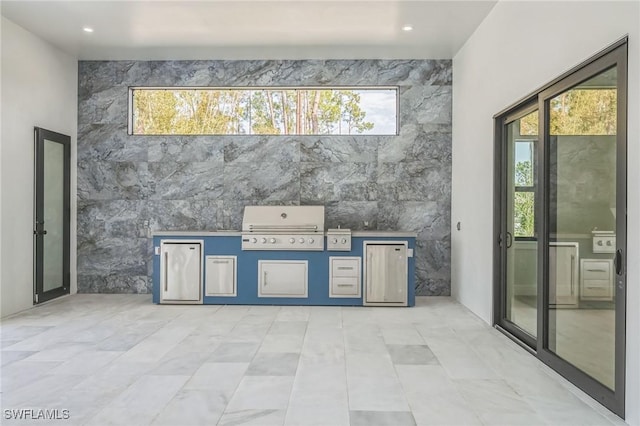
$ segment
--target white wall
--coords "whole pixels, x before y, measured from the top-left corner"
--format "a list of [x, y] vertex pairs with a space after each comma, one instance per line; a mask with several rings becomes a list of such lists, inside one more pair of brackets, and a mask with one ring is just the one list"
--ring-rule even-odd
[[[492, 320], [492, 253], [495, 236], [492, 230], [493, 198], [493, 115], [594, 54], [628, 33], [629, 40], [628, 177], [628, 245], [627, 370], [627, 423], [640, 425], [640, 264], [640, 153], [640, 63], [640, 11], [638, 1], [620, 2], [605, 1], [597, 2], [570, 1], [564, 2], [518, 2], [500, 1], [453, 59], [453, 161], [452, 208], [452, 295], [487, 322]], [[461, 232], [454, 229], [457, 221], [462, 223]]]
[[77, 60], [2, 17], [1, 28], [1, 124], [0, 157], [1, 165], [0, 210], [0, 279], [1, 315], [5, 316], [33, 306], [33, 245], [32, 238], [34, 166], [34, 125], [71, 136], [72, 146], [71, 173], [71, 293], [76, 291], [76, 275], [75, 270], [76, 248], [76, 183], [77, 85]]

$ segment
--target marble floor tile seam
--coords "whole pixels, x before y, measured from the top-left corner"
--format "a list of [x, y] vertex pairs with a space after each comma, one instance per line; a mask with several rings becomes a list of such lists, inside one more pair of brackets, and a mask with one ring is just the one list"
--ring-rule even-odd
[[[345, 396], [348, 409], [351, 407], [351, 401], [350, 397], [349, 388], [347, 364], [346, 360], [347, 358], [347, 339], [346, 332], [344, 328], [344, 324], [343, 323], [342, 339], [342, 343], [343, 353], [342, 353], [344, 361], [343, 364], [343, 373], [345, 380], [345, 384], [346, 394]], [[341, 314], [342, 320], [344, 320], [344, 308], [341, 308]], [[349, 411], [348, 416], [349, 421], [351, 424], [351, 416]]]
[[[481, 421], [485, 418], [489, 418], [493, 415], [503, 414], [506, 415], [515, 414], [523, 414], [523, 408], [530, 413], [538, 413], [538, 411], [528, 402], [526, 398], [520, 396], [509, 384], [502, 380], [486, 379], [454, 379], [453, 381], [458, 393], [465, 402], [467, 407], [472, 410]], [[516, 408], [511, 404], [504, 404], [503, 407], [497, 408], [493, 406], [481, 405], [472, 400], [466, 395], [470, 394], [461, 387], [467, 382], [485, 383], [498, 383], [505, 386], [505, 390], [513, 395], [502, 395], [502, 398], [506, 397], [511, 399], [515, 396], [515, 401], [521, 405]], [[482, 402], [487, 402], [496, 405], [498, 398], [492, 398]], [[482, 424], [493, 425], [497, 423], [494, 421], [489, 421]], [[477, 392], [472, 397], [477, 398]], [[532, 424], [537, 426], [537, 423]]]
[[[147, 397], [139, 392], [132, 392], [141, 388], [148, 387], [147, 384], [154, 381], [167, 382], [173, 381], [182, 384], [176, 385], [173, 383], [163, 383], [169, 387], [154, 387], [153, 389], [166, 399], [165, 403], [154, 411], [148, 406], [138, 405], [139, 410], [133, 410], [136, 414], [141, 415], [148, 411], [149, 419], [143, 424], [151, 424], [154, 419], [159, 415], [162, 410], [168, 403], [184, 386], [188, 380], [188, 376], [180, 376], [178, 375], [172, 376], [143, 375], [133, 382], [114, 397], [100, 410], [95, 412], [88, 420], [88, 424], [103, 424], [95, 422], [106, 415], [108, 420], [112, 418], [113, 411], [131, 410], [131, 399], [123, 399], [131, 394], [135, 398], [143, 398]], [[119, 424], [134, 424], [137, 422], [133, 421]], [[112, 409], [107, 411], [108, 406]], [[153, 404], [156, 401], [152, 400]], [[162, 395], [167, 392], [168, 394]]]
[[[44, 376], [37, 377], [30, 381], [24, 383], [20, 386], [13, 388], [7, 392], [4, 392], [5, 396], [9, 393], [21, 392], [25, 387], [37, 385], [37, 382], [45, 378], [50, 376], [54, 377], [59, 376], [79, 376], [87, 378], [91, 377], [94, 374], [88, 374], [85, 372], [76, 372], [72, 370], [64, 372], [58, 372], [55, 370], [63, 366], [67, 363], [74, 361], [69, 359], [68, 361], [64, 361], [56, 362], [56, 365], [48, 369], [48, 373]], [[109, 360], [105, 364], [100, 366], [102, 370], [108, 367], [114, 363], [123, 353], [118, 353], [114, 358]], [[3, 368], [3, 376], [5, 371]]]
[[[85, 331], [94, 328], [102, 322], [106, 321], [108, 318], [104, 318], [102, 321], [95, 323], [89, 320], [84, 320], [78, 325], [71, 326], [67, 323], [55, 326], [53, 326], [44, 332], [30, 337], [26, 339], [21, 339], [20, 343], [28, 342], [34, 338], [37, 343], [37, 336], [45, 337], [48, 340], [50, 344], [63, 343], [71, 341], [75, 341], [73, 337], [69, 340], [65, 340], [66, 337], [72, 335], [72, 333], [76, 333]], [[115, 317], [119, 314], [115, 313], [108, 317]], [[2, 350], [10, 349], [10, 347], [4, 347], [4, 344]], [[70, 318], [70, 320], [77, 320], [77, 318]], [[41, 334], [49, 332], [47, 336]], [[55, 338], [52, 339], [52, 333]]]
[[[102, 411], [118, 397], [119, 393], [114, 393], [113, 395], [97, 399], [100, 402], [96, 403], [93, 399], [92, 409], [93, 407], [92, 414], [89, 414], [82, 422], [78, 423], [84, 425], [98, 413]], [[73, 406], [71, 403], [68, 408], [71, 416], [73, 416]], [[125, 392], [133, 383], [133, 382], [126, 387], [121, 390], [121, 393]]]
[[539, 368], [545, 373], [554, 379], [554, 381], [567, 390], [591, 409], [597, 412], [604, 417], [611, 423], [615, 424], [619, 424], [618, 421], [621, 420], [618, 416], [614, 414], [605, 407], [597, 402], [583, 391], [578, 388], [571, 383], [548, 366], [540, 362]]
[[[599, 425], [605, 425], [610, 426], [616, 424], [603, 413], [593, 409], [579, 400], [580, 404], [572, 404], [568, 402], [552, 401], [537, 399], [530, 397], [523, 398], [534, 408], [537, 413], [540, 413], [541, 417], [546, 418], [551, 418], [555, 415], [564, 415], [571, 413], [579, 414], [583, 415], [587, 414], [591, 419], [596, 420]], [[621, 424], [625, 424], [623, 421]]]

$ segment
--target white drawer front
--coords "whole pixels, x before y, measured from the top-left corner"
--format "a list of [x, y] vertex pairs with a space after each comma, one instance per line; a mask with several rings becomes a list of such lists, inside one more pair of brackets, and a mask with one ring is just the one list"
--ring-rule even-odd
[[331, 290], [333, 295], [348, 295], [356, 297], [359, 295], [360, 285], [360, 281], [358, 277], [333, 277], [331, 285], [332, 286]]
[[360, 265], [359, 258], [353, 258], [345, 259], [333, 257], [331, 258], [330, 275], [334, 277], [358, 277], [360, 273]]
[[601, 279], [608, 280], [610, 276], [611, 272], [610, 267], [610, 262], [606, 261], [589, 261], [583, 263], [583, 276], [585, 280], [594, 279]]
[[582, 293], [582, 298], [612, 298], [612, 285], [611, 281], [607, 280], [585, 280], [583, 284]]

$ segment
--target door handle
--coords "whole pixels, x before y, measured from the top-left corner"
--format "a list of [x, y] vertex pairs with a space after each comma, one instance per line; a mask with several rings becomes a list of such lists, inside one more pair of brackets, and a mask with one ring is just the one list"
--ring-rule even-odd
[[507, 236], [506, 241], [506, 247], [510, 249], [513, 243], [513, 237], [511, 233], [509, 232], [507, 232], [506, 235]]
[[615, 258], [614, 259], [614, 263], [617, 275], [621, 275], [623, 266], [622, 263], [623, 263], [622, 258], [622, 251], [623, 250], [619, 249], [616, 252]]
[[574, 293], [574, 274], [575, 256], [573, 255], [571, 255], [570, 260], [570, 269], [571, 267], [570, 274], [570, 284], [571, 294], [573, 297]]
[[164, 261], [165, 259], [164, 266], [164, 285], [165, 283], [164, 289], [165, 293], [168, 292], [168, 267], [169, 269], [168, 263], [169, 259], [168, 258], [169, 254], [170, 253], [166, 252], [164, 254]]

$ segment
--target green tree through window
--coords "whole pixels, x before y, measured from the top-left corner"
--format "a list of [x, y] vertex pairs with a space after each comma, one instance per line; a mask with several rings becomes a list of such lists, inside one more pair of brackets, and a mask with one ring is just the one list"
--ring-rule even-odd
[[514, 195], [514, 237], [533, 237], [535, 228], [535, 191], [533, 179], [533, 169], [531, 161], [522, 161], [516, 163], [515, 173], [516, 191]]
[[182, 135], [211, 134], [229, 135], [236, 134], [289, 135], [396, 134], [397, 126], [376, 129], [378, 119], [392, 116], [397, 119], [397, 88], [357, 89], [295, 89], [291, 88], [263, 89], [219, 89], [197, 88], [184, 89], [162, 88], [133, 88], [132, 92], [131, 133], [136, 134], [163, 135], [178, 134]]

